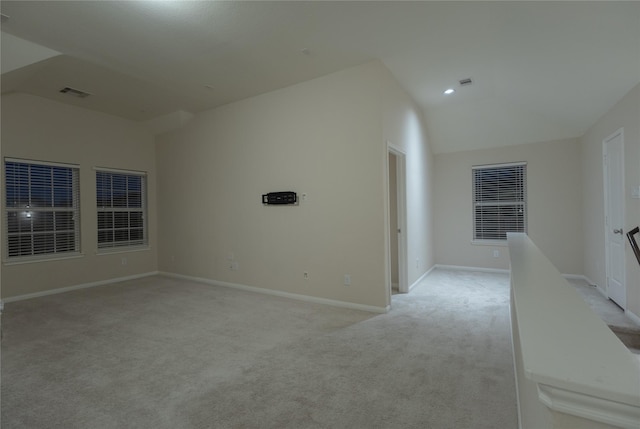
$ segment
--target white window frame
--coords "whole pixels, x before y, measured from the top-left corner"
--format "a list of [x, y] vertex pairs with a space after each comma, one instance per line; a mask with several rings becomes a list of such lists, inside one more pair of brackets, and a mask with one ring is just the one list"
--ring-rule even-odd
[[[79, 166], [74, 164], [67, 164], [5, 157], [3, 161], [4, 193], [5, 203], [3, 228], [6, 234], [4, 241], [5, 251], [4, 262], [8, 264], [81, 257]], [[69, 170], [70, 176], [65, 178], [55, 175], [55, 169]], [[18, 173], [9, 166], [14, 164], [26, 169], [26, 173]], [[58, 198], [70, 198], [66, 205], [56, 205]], [[13, 240], [19, 237], [27, 237], [26, 246]], [[21, 229], [29, 223], [29, 230]], [[49, 169], [50, 178], [44, 173]], [[21, 194], [27, 189], [27, 195]], [[24, 251], [28, 248], [29, 252]]]
[[[528, 232], [527, 181], [527, 162], [522, 162], [472, 166], [472, 244], [506, 244], [506, 232]], [[508, 223], [513, 223], [513, 219], [504, 222], [500, 219], [496, 222], [490, 215], [486, 226], [478, 228], [482, 221], [478, 217], [478, 210], [481, 206], [497, 210], [511, 209], [522, 213], [521, 220], [515, 222], [515, 228]], [[483, 182], [479, 183], [482, 179], [481, 172], [494, 173], [492, 183], [487, 184], [488, 188], [483, 189]], [[516, 173], [515, 179], [503, 180], [497, 174], [502, 170]], [[501, 213], [496, 215], [499, 219], [503, 215]]]
[[[147, 189], [147, 172], [95, 167], [97, 221], [96, 225], [97, 253], [108, 253], [148, 249], [148, 230]], [[118, 204], [114, 204], [114, 179], [126, 180], [124, 200]], [[140, 197], [129, 195], [132, 190], [129, 186], [130, 177], [140, 181]], [[131, 238], [131, 232], [141, 230], [142, 234], [140, 238]], [[122, 238], [125, 231], [129, 239], [117, 239], [115, 235], [120, 234]], [[107, 187], [101, 180], [109, 180]], [[109, 193], [109, 201], [107, 201], [104, 193]], [[141, 222], [140, 227], [136, 224], [132, 226], [133, 222]], [[141, 219], [137, 220], [137, 214], [141, 214]], [[122, 224], [126, 216], [126, 227]], [[116, 217], [121, 218], [119, 226]]]

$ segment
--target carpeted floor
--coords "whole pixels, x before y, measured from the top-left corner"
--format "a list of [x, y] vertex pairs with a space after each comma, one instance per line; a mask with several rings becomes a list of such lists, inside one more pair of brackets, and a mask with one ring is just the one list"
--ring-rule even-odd
[[508, 275], [435, 270], [408, 295], [394, 295], [392, 312], [380, 315], [158, 277], [151, 278], [6, 304], [3, 318], [1, 411], [2, 428], [298, 428], [456, 428], [517, 428], [516, 401], [509, 324]]
[[631, 328], [640, 328], [635, 322], [625, 315], [625, 312], [612, 301], [608, 299], [594, 286], [589, 285], [585, 280], [572, 279], [568, 282], [573, 285], [593, 311], [600, 316], [600, 317], [607, 325]]
[[636, 322], [626, 315], [624, 311], [612, 301], [608, 299], [599, 291], [595, 287], [590, 285], [584, 280], [573, 279], [568, 282], [573, 285], [589, 306], [609, 327], [612, 331], [629, 349], [632, 353], [640, 355], [640, 326]]

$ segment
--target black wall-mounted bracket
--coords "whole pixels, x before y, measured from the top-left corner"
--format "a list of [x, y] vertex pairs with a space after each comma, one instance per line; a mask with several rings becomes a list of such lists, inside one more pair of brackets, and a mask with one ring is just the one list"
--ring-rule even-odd
[[281, 192], [272, 192], [262, 195], [262, 204], [267, 205], [297, 205], [298, 201], [297, 195], [295, 192], [287, 191]]

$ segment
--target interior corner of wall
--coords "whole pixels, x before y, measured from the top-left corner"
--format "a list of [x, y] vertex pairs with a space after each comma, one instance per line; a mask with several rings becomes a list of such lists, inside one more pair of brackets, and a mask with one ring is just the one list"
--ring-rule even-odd
[[187, 111], [180, 110], [173, 112], [150, 119], [144, 123], [145, 127], [154, 135], [158, 135], [179, 129], [183, 127], [192, 120], [195, 115]]

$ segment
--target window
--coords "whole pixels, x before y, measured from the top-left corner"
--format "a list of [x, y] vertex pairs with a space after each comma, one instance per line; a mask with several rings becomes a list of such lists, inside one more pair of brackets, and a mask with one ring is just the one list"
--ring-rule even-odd
[[98, 249], [109, 249], [147, 245], [146, 198], [146, 173], [128, 172], [100, 169], [96, 171]]
[[526, 181], [526, 163], [505, 164], [473, 167], [473, 240], [506, 240], [506, 232], [527, 232]]
[[5, 163], [7, 247], [7, 258], [49, 258], [53, 255], [67, 255], [80, 252], [79, 213], [79, 169], [75, 166], [10, 159], [6, 158]]

